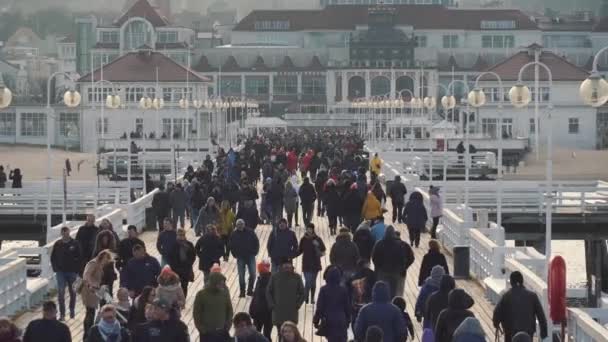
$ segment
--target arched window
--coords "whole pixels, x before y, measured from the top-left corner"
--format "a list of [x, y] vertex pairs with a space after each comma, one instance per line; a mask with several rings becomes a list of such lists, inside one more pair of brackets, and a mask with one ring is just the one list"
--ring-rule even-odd
[[371, 95], [374, 96], [379, 96], [386, 95], [391, 92], [390, 91], [390, 80], [386, 77], [382, 76], [378, 76], [371, 80]]
[[153, 27], [149, 22], [142, 19], [136, 19], [128, 22], [123, 29], [123, 44], [125, 50], [134, 50], [146, 45], [150, 47], [154, 47], [154, 43], [152, 37], [153, 31]]

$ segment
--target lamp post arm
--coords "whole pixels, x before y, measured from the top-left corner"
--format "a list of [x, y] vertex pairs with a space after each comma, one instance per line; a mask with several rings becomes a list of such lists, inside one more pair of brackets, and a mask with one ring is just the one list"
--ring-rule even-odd
[[593, 61], [591, 74], [599, 72], [598, 71], [597, 69], [598, 67], [600, 55], [607, 51], [608, 51], [608, 46], [606, 46], [598, 51], [595, 55]]
[[553, 86], [553, 80], [552, 73], [549, 67], [545, 64], [541, 62], [533, 61], [524, 65], [520, 70], [518, 76], [518, 82], [522, 82], [523, 74], [524, 71], [529, 67], [535, 65], [537, 65], [543, 68], [547, 72], [549, 80], [549, 88], [550, 92]]
[[47, 80], [47, 108], [50, 108], [51, 106], [50, 93], [51, 95], [51, 81], [57, 76], [62, 75], [64, 76], [71, 81], [74, 82], [74, 79], [68, 73], [59, 71], [59, 72], [52, 73]]
[[487, 75], [490, 75], [495, 77], [499, 84], [499, 92], [500, 100], [498, 104], [498, 108], [502, 108], [504, 99], [504, 90], [502, 78], [496, 73], [491, 71], [487, 71], [482, 73], [476, 78], [475, 84], [475, 88], [479, 88], [479, 82], [481, 78]]

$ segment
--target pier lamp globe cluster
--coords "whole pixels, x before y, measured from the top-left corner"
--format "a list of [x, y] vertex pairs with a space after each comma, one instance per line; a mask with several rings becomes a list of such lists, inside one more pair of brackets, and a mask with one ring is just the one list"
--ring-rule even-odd
[[152, 100], [151, 98], [147, 96], [144, 96], [140, 99], [139, 104], [140, 108], [145, 109], [150, 109], [152, 106]]
[[423, 104], [427, 109], [432, 110], [436, 107], [436, 98], [432, 96], [428, 97], [425, 97], [423, 100]]
[[106, 105], [108, 108], [115, 109], [119, 108], [121, 104], [121, 100], [119, 96], [120, 95], [113, 94], [115, 95], [108, 95], [106, 99]]
[[476, 88], [469, 92], [469, 93], [467, 98], [470, 105], [476, 108], [478, 108], [484, 106], [486, 102], [486, 96], [482, 89], [480, 88]]
[[187, 98], [183, 98], [179, 100], [179, 107], [183, 109], [188, 109], [190, 106], [190, 102]]
[[161, 98], [154, 98], [152, 101], [152, 107], [155, 109], [162, 109], [164, 106], [164, 100]]
[[11, 103], [12, 99], [12, 93], [9, 88], [5, 87], [3, 84], [0, 84], [0, 109], [8, 107]]
[[597, 72], [593, 72], [588, 78], [581, 83], [579, 90], [580, 95], [584, 103], [590, 106], [595, 107], [599, 107], [605, 104], [608, 100], [608, 82]]
[[509, 94], [510, 101], [513, 106], [517, 108], [523, 108], [531, 102], [531, 92], [529, 88], [520, 81], [510, 89]]
[[76, 107], [80, 104], [81, 100], [81, 96], [79, 92], [75, 90], [71, 89], [71, 90], [66, 91], [63, 97], [64, 104], [68, 107], [72, 108]]
[[456, 98], [452, 95], [448, 95], [450, 96], [443, 96], [441, 100], [441, 104], [444, 109], [454, 109], [456, 106]]
[[192, 104], [196, 109], [200, 109], [204, 104], [204, 102], [202, 100], [196, 99], [192, 101]]

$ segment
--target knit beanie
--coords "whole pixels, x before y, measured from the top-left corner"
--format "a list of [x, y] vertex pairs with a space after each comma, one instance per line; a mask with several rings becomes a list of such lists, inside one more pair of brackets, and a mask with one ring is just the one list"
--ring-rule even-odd
[[257, 268], [258, 273], [260, 274], [269, 273], [271, 268], [271, 267], [270, 263], [266, 260], [262, 260], [262, 261], [258, 263]]

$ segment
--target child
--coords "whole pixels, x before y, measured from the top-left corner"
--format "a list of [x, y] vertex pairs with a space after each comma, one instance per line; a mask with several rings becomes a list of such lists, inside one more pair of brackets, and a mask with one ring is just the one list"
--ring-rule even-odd
[[179, 313], [185, 306], [185, 297], [181, 285], [180, 278], [169, 266], [165, 266], [161, 272], [157, 279], [159, 285], [156, 291], [157, 298], [163, 299], [173, 308]]
[[[406, 310], [406, 303], [404, 298], [402, 297], [395, 297], [392, 302], [392, 304], [396, 306], [402, 313], [406, 324], [407, 330], [412, 337], [412, 340], [414, 335], [414, 330], [412, 321], [409, 315]], [[407, 334], [406, 332], [405, 340], [407, 340]]]
[[117, 314], [118, 320], [122, 326], [127, 326], [131, 305], [129, 299], [129, 291], [125, 288], [120, 288], [117, 292], [117, 300], [114, 304], [117, 310], [118, 316]]

